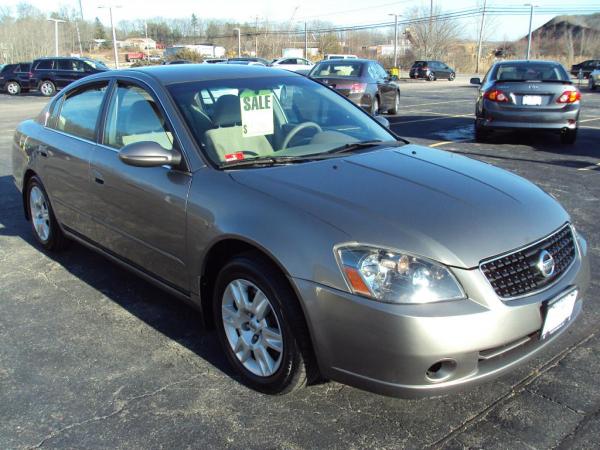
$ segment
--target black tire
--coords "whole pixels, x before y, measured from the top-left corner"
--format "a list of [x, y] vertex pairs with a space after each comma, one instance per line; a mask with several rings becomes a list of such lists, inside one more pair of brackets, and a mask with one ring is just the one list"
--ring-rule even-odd
[[430, 81], [434, 81], [436, 80], [436, 76], [435, 75], [433, 72], [430, 72], [427, 76], [427, 80]]
[[[68, 242], [62, 231], [54, 214], [53, 209], [46, 191], [41, 181], [37, 176], [33, 176], [27, 183], [25, 201], [29, 219], [34, 236], [37, 242], [45, 249], [51, 251], [58, 251], [64, 249]], [[43, 238], [35, 227], [34, 212], [31, 203], [31, 195], [33, 188], [37, 188], [43, 195], [46, 208], [48, 213], [46, 222], [49, 228], [49, 232], [47, 237]]]
[[450, 74], [448, 78], [448, 81], [454, 81], [455, 79], [455, 73], [453, 72], [451, 73]]
[[43, 95], [47, 97], [52, 97], [56, 92], [56, 87], [54, 83], [52, 81], [48, 80], [43, 80], [40, 84], [40, 85], [39, 89], [42, 94]]
[[376, 95], [373, 99], [370, 113], [374, 116], [378, 114], [380, 109], [380, 102], [378, 97]]
[[485, 142], [488, 140], [490, 132], [489, 130], [485, 130], [482, 126], [478, 125], [476, 120], [474, 127], [474, 131], [475, 141], [478, 142]]
[[11, 95], [15, 96], [20, 94], [22, 90], [21, 86], [18, 82], [14, 81], [10, 81], [6, 83], [5, 89], [8, 94]]
[[568, 145], [572, 145], [576, 142], [577, 136], [577, 129], [573, 130], [567, 129], [569, 130], [565, 130], [561, 131], [560, 138], [562, 144]]
[[[301, 308], [295, 295], [284, 276], [272, 263], [258, 253], [250, 252], [234, 257], [221, 269], [217, 277], [213, 293], [213, 315], [219, 339], [230, 363], [239, 374], [243, 383], [253, 389], [266, 394], [284, 394], [306, 386], [308, 372], [313, 370], [312, 365], [314, 360], [308, 332]], [[281, 362], [277, 370], [271, 376], [258, 376], [246, 368], [238, 358], [231, 347], [224, 328], [222, 301], [227, 286], [234, 280], [243, 280], [252, 283], [265, 294], [271, 306], [271, 311], [275, 314], [281, 330], [282, 344]]]
[[589, 79], [589, 89], [593, 91], [597, 89], [597, 86], [593, 80], [593, 79], [591, 76]]
[[398, 114], [400, 105], [400, 91], [397, 91], [395, 95], [394, 102], [394, 106], [388, 110], [388, 114], [394, 115]]

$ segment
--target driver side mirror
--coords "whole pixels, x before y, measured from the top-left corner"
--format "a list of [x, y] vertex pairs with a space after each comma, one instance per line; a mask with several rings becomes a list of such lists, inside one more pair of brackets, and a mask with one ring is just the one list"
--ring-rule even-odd
[[390, 123], [388, 119], [381, 115], [377, 115], [373, 117], [375, 118], [374, 119], [386, 128], [388, 128], [390, 127]]
[[138, 167], [156, 167], [165, 165], [176, 166], [180, 164], [182, 159], [181, 153], [177, 149], [168, 150], [164, 149], [160, 144], [150, 141], [140, 141], [124, 146], [119, 152], [119, 159], [126, 164]]
[[481, 79], [477, 77], [475, 78], [471, 78], [470, 80], [470, 84], [475, 85], [481, 85]]

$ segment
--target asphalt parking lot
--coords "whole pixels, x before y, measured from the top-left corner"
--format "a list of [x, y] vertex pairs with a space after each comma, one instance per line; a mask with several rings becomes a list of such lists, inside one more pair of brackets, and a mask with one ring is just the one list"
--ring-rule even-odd
[[394, 131], [412, 141], [473, 157], [522, 175], [557, 197], [572, 215], [575, 225], [587, 237], [592, 257], [592, 285], [581, 317], [559, 341], [515, 372], [467, 392], [434, 399], [407, 400], [382, 397], [335, 383], [320, 384], [286, 397], [268, 397], [249, 390], [237, 382], [221, 353], [215, 334], [201, 330], [199, 315], [173, 298], [81, 246], [75, 244], [59, 255], [46, 254], [37, 247], [22, 213], [21, 199], [11, 179], [10, 148], [13, 130], [21, 120], [35, 115], [47, 100], [34, 94], [15, 98], [0, 94], [0, 448], [201, 448], [212, 447], [246, 448], [511, 448], [596, 448], [600, 431], [600, 351], [600, 305], [600, 92], [589, 92], [584, 86], [580, 134], [575, 146], [562, 146], [557, 136], [532, 133], [514, 133], [497, 135], [487, 144], [473, 142], [472, 123], [476, 90], [461, 79], [453, 82], [402, 82], [402, 113], [389, 118]]

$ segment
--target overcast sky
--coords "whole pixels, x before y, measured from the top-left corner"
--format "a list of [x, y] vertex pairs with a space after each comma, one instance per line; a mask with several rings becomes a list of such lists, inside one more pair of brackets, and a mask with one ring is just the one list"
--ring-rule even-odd
[[[389, 13], [402, 14], [419, 5], [429, 5], [429, 0], [407, 0], [394, 2], [389, 0], [224, 0], [219, 2], [198, 0], [82, 0], [84, 17], [89, 20], [99, 17], [105, 24], [109, 23], [107, 10], [99, 10], [97, 6], [110, 4], [123, 6], [113, 12], [115, 22], [125, 19], [142, 19], [156, 17], [189, 17], [193, 12], [200, 18], [218, 18], [253, 23], [258, 15], [259, 22], [267, 17], [271, 21], [297, 21], [321, 19], [339, 25], [351, 25], [382, 22], [390, 20]], [[525, 16], [500, 16], [490, 19], [491, 33], [487, 35], [494, 40], [519, 38], [527, 34], [529, 17]], [[546, 7], [576, 8], [596, 6], [600, 12], [600, 0], [537, 0], [534, 4]], [[483, 0], [434, 0], [445, 12], [474, 8], [481, 4]], [[27, 0], [43, 11], [51, 11], [50, 5], [64, 5], [78, 8], [78, 0], [59, 0], [55, 3], [47, 0]], [[463, 28], [467, 37], [471, 38], [477, 35], [477, 19], [471, 18], [463, 21]], [[530, 0], [488, 0], [488, 6], [522, 6]], [[536, 14], [533, 21], [534, 29], [551, 19], [553, 15]], [[15, 6], [20, 0], [0, 0], [1, 5]]]

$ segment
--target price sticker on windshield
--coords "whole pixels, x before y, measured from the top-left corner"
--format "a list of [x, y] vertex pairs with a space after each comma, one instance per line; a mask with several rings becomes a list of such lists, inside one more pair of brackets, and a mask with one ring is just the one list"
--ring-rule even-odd
[[259, 91], [258, 93], [250, 91], [246, 91], [240, 95], [241, 120], [242, 124], [242, 135], [246, 137], [270, 135], [274, 133], [273, 96], [272, 92]]

